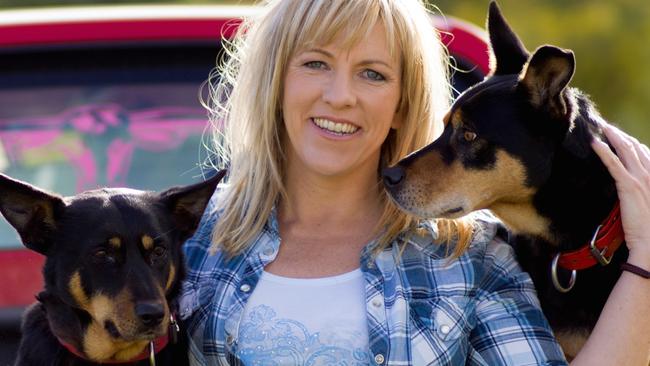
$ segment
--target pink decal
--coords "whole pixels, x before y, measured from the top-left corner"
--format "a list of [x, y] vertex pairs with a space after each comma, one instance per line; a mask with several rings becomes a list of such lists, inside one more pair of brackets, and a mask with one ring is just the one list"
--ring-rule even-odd
[[[97, 161], [106, 161], [105, 184], [112, 185], [125, 185], [133, 156], [137, 149], [153, 152], [163, 152], [176, 149], [191, 136], [201, 135], [205, 129], [207, 120], [204, 109], [185, 107], [166, 107], [135, 111], [128, 111], [116, 104], [104, 104], [102, 105], [89, 105], [71, 108], [56, 115], [8, 120], [0, 120], [0, 126], [10, 126], [5, 130], [0, 129], [0, 140], [10, 161], [15, 164], [30, 165], [36, 166], [59, 161], [67, 161], [74, 167], [77, 173], [76, 190], [95, 188], [98, 184], [98, 174], [102, 168], [97, 166]], [[117, 137], [110, 141], [96, 136], [110, 132]], [[99, 154], [106, 154], [105, 159], [100, 159]]]
[[89, 189], [97, 188], [97, 171], [94, 157], [92, 151], [89, 149], [84, 147], [82, 152], [80, 154], [73, 151], [63, 151], [68, 157], [68, 159], [74, 167], [77, 173], [76, 190], [78, 192]]
[[111, 185], [122, 186], [126, 186], [126, 179], [131, 160], [134, 150], [134, 146], [132, 143], [124, 141], [120, 139], [115, 139], [109, 144], [107, 151], [108, 160], [107, 167], [107, 180]]

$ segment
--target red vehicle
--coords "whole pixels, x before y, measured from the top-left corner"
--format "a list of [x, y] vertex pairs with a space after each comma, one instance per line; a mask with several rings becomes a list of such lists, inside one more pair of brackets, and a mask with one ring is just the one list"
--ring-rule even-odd
[[[201, 86], [214, 66], [219, 55], [221, 38], [232, 36], [241, 17], [255, 12], [251, 6], [123, 6], [3, 11], [0, 15], [0, 157], [0, 172], [64, 195], [102, 186], [123, 186], [155, 190], [200, 179], [203, 167], [209, 161], [206, 111], [199, 102]], [[19, 336], [20, 314], [42, 288], [41, 267], [44, 261], [41, 256], [23, 248], [15, 231], [0, 218], [0, 333], [0, 365], [12, 361]], [[452, 18], [434, 20], [437, 27], [444, 31], [444, 39], [459, 71], [454, 72], [454, 86], [459, 91], [482, 79], [488, 70], [487, 47], [482, 30]]]

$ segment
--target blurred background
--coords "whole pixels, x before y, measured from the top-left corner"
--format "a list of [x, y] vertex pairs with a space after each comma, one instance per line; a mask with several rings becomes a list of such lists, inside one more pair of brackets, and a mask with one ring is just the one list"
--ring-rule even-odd
[[[507, 19], [531, 51], [541, 44], [547, 43], [571, 49], [576, 53], [577, 71], [572, 84], [591, 95], [605, 118], [638, 137], [646, 143], [650, 143], [650, 69], [647, 65], [650, 59], [650, 1], [644, 0], [500, 0], [499, 3]], [[484, 27], [488, 0], [437, 0], [429, 2], [437, 6], [444, 15], [458, 17]], [[93, 4], [131, 4], [137, 2], [125, 0], [0, 0], [0, 9], [20, 7], [84, 5]], [[171, 0], [159, 1], [140, 0], [136, 3], [250, 4], [255, 2], [246, 0]]]

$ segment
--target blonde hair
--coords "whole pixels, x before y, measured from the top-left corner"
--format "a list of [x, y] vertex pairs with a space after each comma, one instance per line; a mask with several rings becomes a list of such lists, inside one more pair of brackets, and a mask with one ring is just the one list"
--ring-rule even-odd
[[[232, 43], [226, 46], [229, 58], [218, 72], [221, 79], [211, 91], [210, 99], [213, 122], [217, 124], [215, 131], [216, 152], [229, 166], [229, 184], [219, 205], [223, 211], [213, 231], [213, 251], [218, 246], [231, 255], [239, 253], [249, 245], [261, 231], [278, 199], [286, 196], [283, 183], [282, 113], [283, 81], [288, 62], [295, 52], [308, 45], [323, 45], [342, 35], [346, 46], [352, 46], [368, 34], [377, 22], [382, 22], [387, 34], [391, 56], [399, 49], [402, 68], [401, 99], [399, 109], [404, 118], [400, 128], [392, 131], [382, 146], [382, 164], [392, 165], [408, 154], [432, 141], [442, 131], [442, 118], [451, 101], [446, 51], [432, 25], [428, 11], [419, 0], [275, 0], [267, 2], [258, 15], [245, 20], [240, 26]], [[379, 236], [377, 249], [381, 250], [390, 244], [398, 234], [418, 224], [415, 218], [399, 210], [383, 192], [381, 199], [384, 209], [376, 231]], [[472, 228], [462, 221], [438, 221], [439, 233], [449, 240], [458, 240], [464, 245], [456, 245], [455, 254], [460, 254], [469, 240]]]

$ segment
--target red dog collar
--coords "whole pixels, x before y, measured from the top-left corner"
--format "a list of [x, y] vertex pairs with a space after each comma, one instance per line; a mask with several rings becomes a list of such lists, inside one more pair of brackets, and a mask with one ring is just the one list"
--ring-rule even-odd
[[618, 200], [609, 215], [596, 230], [593, 239], [583, 247], [577, 250], [560, 254], [558, 262], [559, 266], [568, 270], [580, 270], [588, 268], [600, 263], [602, 265], [607, 265], [616, 251], [624, 241], [624, 235], [620, 213], [620, 205]]
[[[147, 346], [142, 352], [132, 359], [125, 361], [110, 360], [99, 362], [102, 364], [128, 364], [143, 360], [150, 359], [150, 350]], [[169, 337], [167, 334], [157, 338], [153, 341], [154, 347], [154, 351], [156, 354], [169, 344]], [[86, 356], [72, 345], [60, 339], [59, 341], [63, 347], [76, 356], [82, 359], [90, 361]]]
[[[157, 354], [168, 345], [170, 333], [171, 334], [173, 343], [176, 343], [178, 334], [180, 329], [175, 317], [173, 313], [170, 316], [170, 325], [168, 333], [156, 339], [149, 343], [149, 347], [147, 347], [139, 354], [133, 358], [127, 361], [110, 360], [101, 362], [103, 364], [129, 364], [143, 360], [149, 359], [152, 366], [155, 365], [155, 360], [154, 355]], [[58, 340], [63, 347], [76, 356], [82, 359], [90, 361], [86, 356], [72, 345], [57, 337]], [[153, 344], [153, 350], [151, 349]]]

